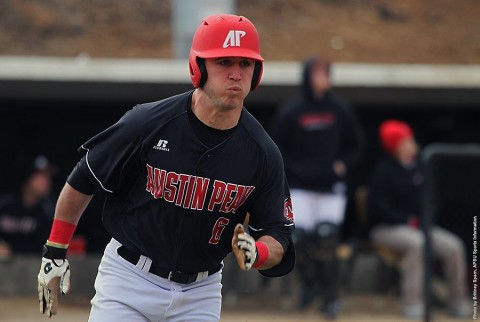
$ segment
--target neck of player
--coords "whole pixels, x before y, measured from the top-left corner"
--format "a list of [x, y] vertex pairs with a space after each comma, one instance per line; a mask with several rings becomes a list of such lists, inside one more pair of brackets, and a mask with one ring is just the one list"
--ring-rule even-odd
[[237, 107], [232, 108], [231, 106], [227, 107], [217, 101], [213, 100], [200, 88], [195, 90], [192, 96], [191, 108], [193, 112], [200, 121], [210, 127], [221, 130], [227, 130], [235, 127], [238, 123], [241, 115], [243, 104], [241, 104]]

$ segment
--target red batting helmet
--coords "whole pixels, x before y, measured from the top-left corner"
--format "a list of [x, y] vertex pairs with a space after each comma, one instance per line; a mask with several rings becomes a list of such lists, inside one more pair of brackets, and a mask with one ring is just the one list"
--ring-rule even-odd
[[260, 81], [263, 71], [263, 62], [264, 60], [260, 54], [260, 48], [259, 37], [256, 28], [247, 18], [240, 16], [224, 14], [208, 16], [201, 22], [194, 35], [189, 57], [189, 66], [192, 83], [195, 88], [202, 87], [208, 78], [203, 59], [225, 57], [243, 57], [250, 58], [255, 60], [255, 67], [251, 87], [252, 91], [256, 89]]

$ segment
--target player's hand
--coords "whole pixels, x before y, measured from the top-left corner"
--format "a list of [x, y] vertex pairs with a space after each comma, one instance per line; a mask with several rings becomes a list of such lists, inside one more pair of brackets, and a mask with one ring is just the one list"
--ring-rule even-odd
[[257, 252], [254, 238], [245, 232], [242, 224], [237, 224], [234, 231], [234, 235], [232, 239], [232, 250], [236, 258], [237, 262], [239, 266], [242, 270], [247, 271], [251, 269], [257, 258]]
[[[62, 294], [66, 294], [70, 288], [70, 269], [68, 260], [65, 257], [66, 250], [59, 249], [55, 249], [55, 247], [49, 246], [44, 246], [45, 248], [41, 266], [38, 276], [38, 291], [40, 312], [50, 317], [58, 313], [58, 290], [61, 290]], [[56, 255], [61, 258], [46, 258], [48, 257], [52, 257], [52, 255]]]

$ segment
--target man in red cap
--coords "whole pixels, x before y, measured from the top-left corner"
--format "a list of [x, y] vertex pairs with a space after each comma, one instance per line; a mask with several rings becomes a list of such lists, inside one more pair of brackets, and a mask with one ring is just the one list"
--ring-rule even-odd
[[[369, 211], [372, 226], [370, 237], [374, 242], [388, 246], [396, 250], [402, 254], [402, 261], [400, 267], [401, 281], [402, 311], [403, 315], [409, 318], [421, 318], [424, 313], [422, 282], [423, 276], [423, 251], [424, 236], [419, 227], [419, 220], [421, 205], [423, 177], [422, 170], [417, 158], [419, 150], [413, 131], [409, 125], [399, 120], [387, 120], [379, 126], [379, 139], [386, 153], [385, 157], [379, 161], [374, 170], [369, 189]], [[463, 242], [456, 236], [450, 232], [439, 227], [433, 227], [431, 231], [433, 254], [441, 262], [450, 292], [450, 301], [449, 306], [451, 315], [459, 317], [468, 316], [466, 285], [466, 260]]]

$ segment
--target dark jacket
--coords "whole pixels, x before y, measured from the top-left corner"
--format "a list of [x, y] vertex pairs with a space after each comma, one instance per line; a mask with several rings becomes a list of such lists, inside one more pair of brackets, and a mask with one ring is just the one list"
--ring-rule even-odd
[[389, 156], [385, 156], [376, 164], [369, 186], [369, 195], [368, 202], [370, 221], [370, 227], [380, 224], [406, 224], [411, 216], [419, 216], [421, 211], [421, 200], [423, 181], [423, 177], [421, 165], [417, 163], [407, 168]]
[[349, 104], [331, 91], [326, 92], [320, 100], [315, 99], [310, 82], [311, 69], [314, 61], [309, 59], [304, 65], [303, 79], [300, 94], [280, 106], [272, 129], [272, 137], [279, 147], [284, 159], [288, 181], [291, 187], [317, 191], [330, 191], [334, 183], [346, 180], [336, 175], [333, 169], [334, 160], [342, 160], [349, 170], [360, 158], [363, 147], [363, 133]]
[[22, 204], [20, 196], [15, 194], [0, 195], [0, 241], [5, 241], [11, 248], [14, 253], [34, 253], [41, 254], [42, 247], [48, 237], [53, 218], [54, 209], [54, 205], [51, 200], [46, 198], [41, 200], [37, 205], [31, 207], [27, 207]]

